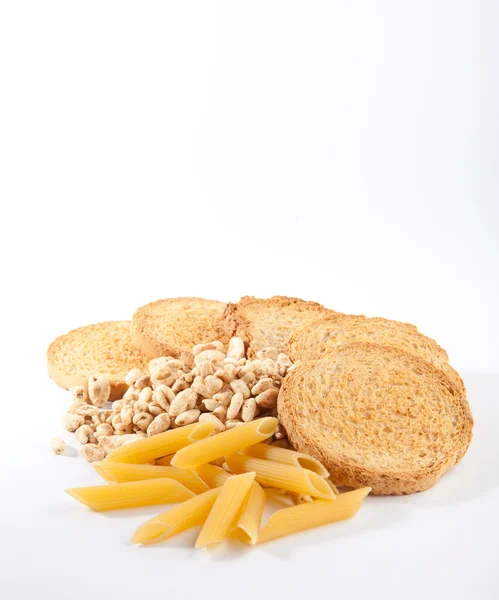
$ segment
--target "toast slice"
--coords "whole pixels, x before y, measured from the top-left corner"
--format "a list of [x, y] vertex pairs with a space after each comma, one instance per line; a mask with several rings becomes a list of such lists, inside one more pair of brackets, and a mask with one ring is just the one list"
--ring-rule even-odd
[[292, 360], [313, 360], [321, 358], [337, 347], [355, 342], [364, 342], [378, 344], [397, 348], [420, 357], [443, 371], [458, 384], [464, 388], [464, 384], [458, 373], [449, 365], [447, 352], [434, 340], [424, 335], [413, 325], [377, 317], [373, 318], [362, 316], [337, 314], [308, 324], [293, 335], [288, 345], [288, 354]]
[[290, 441], [297, 450], [310, 454], [322, 462], [331, 474], [332, 482], [354, 488], [371, 486], [375, 495], [403, 495], [425, 490], [433, 486], [446, 471], [462, 459], [471, 441], [473, 420], [464, 391], [442, 372], [421, 358], [392, 347], [363, 343], [354, 343], [338, 347], [322, 360], [301, 362], [285, 379], [278, 400], [278, 416], [286, 430]]
[[287, 354], [294, 362], [306, 360], [316, 360], [322, 358], [326, 352], [327, 345], [331, 337], [334, 337], [347, 329], [353, 327], [356, 323], [367, 319], [367, 317], [356, 315], [350, 315], [339, 313], [321, 315], [305, 324], [294, 332], [290, 337], [287, 348]]
[[191, 351], [192, 347], [197, 344], [217, 340], [227, 343], [222, 325], [222, 317], [226, 305], [222, 302], [197, 298], [184, 297], [164, 299], [148, 304], [136, 310], [132, 319], [131, 331], [133, 341], [141, 351], [151, 358], [162, 356], [179, 357], [182, 351]]
[[241, 337], [248, 347], [248, 356], [252, 357], [260, 350], [266, 347], [274, 347], [281, 352], [286, 352], [287, 344], [292, 333], [310, 321], [322, 316], [335, 313], [334, 311], [327, 309], [320, 304], [295, 298], [276, 296], [266, 299], [244, 296], [237, 304], [229, 303], [225, 310], [224, 316], [226, 333], [230, 337], [235, 335]]
[[104, 376], [111, 382], [111, 400], [120, 399], [128, 387], [125, 382], [125, 376], [133, 368], [137, 367], [147, 370], [148, 358], [138, 349], [133, 345], [130, 333], [130, 321], [110, 321], [81, 327], [59, 337], [50, 344], [47, 353], [47, 359], [49, 376], [60, 386], [66, 389], [80, 385], [86, 386], [89, 376]]

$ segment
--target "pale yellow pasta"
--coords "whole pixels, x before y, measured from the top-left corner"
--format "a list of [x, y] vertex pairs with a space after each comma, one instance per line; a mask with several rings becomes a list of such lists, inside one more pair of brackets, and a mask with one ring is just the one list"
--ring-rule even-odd
[[246, 496], [241, 507], [234, 529], [235, 534], [243, 541], [250, 544], [255, 544], [258, 539], [261, 521], [264, 509], [266, 497], [265, 493], [260, 485], [255, 481], [253, 481], [249, 491]]
[[256, 472], [256, 481], [265, 486], [275, 487], [300, 494], [304, 494], [319, 498], [334, 500], [336, 496], [331, 488], [325, 480], [316, 473], [302, 468], [257, 458], [250, 457], [243, 454], [233, 454], [226, 457], [226, 462], [230, 470], [234, 473]]
[[221, 488], [214, 489], [220, 489], [220, 493], [217, 498], [200, 532], [195, 545], [196, 548], [223, 541], [235, 524], [236, 519], [242, 504], [249, 491], [255, 477], [255, 473], [246, 473], [242, 475], [229, 477]]
[[104, 460], [109, 462], [134, 463], [140, 464], [149, 462], [176, 452], [182, 448], [199, 441], [205, 438], [211, 434], [214, 428], [213, 424], [209, 423], [194, 423], [194, 424], [167, 431], [156, 435], [147, 437], [124, 445], [111, 451]]
[[93, 463], [95, 469], [106, 481], [120, 483], [159, 478], [168, 478], [176, 480], [196, 494], [201, 493], [209, 489], [208, 487], [195, 471], [187, 470], [182, 470], [174, 467], [140, 464], [123, 463], [102, 461]]
[[314, 472], [324, 478], [328, 478], [329, 474], [323, 465], [316, 459], [306, 454], [292, 450], [287, 449], [264, 443], [260, 443], [249, 447], [244, 450], [244, 454], [257, 458], [270, 460], [281, 463], [304, 468]]
[[170, 479], [157, 479], [128, 482], [114, 485], [94, 486], [66, 489], [66, 493], [95, 511], [104, 511], [181, 502], [194, 497], [194, 493], [177, 481]]
[[260, 534], [258, 543], [266, 542], [276, 538], [352, 517], [356, 514], [365, 498], [371, 490], [370, 486], [357, 490], [340, 494], [334, 502], [323, 500], [318, 500], [279, 510], [272, 514]]
[[198, 466], [195, 470], [198, 474], [205, 483], [211, 488], [221, 487], [230, 476], [230, 474], [222, 468], [220, 467], [208, 464]]
[[171, 461], [174, 455], [175, 454], [171, 454], [169, 455], [156, 460], [155, 463], [156, 465], [163, 466], [169, 466], [171, 465]]
[[216, 460], [221, 457], [232, 453], [257, 443], [269, 437], [274, 433], [278, 423], [278, 419], [271, 417], [264, 417], [218, 434], [212, 437], [206, 438], [195, 444], [186, 447], [178, 451], [172, 460], [171, 465], [184, 469], [191, 468]]
[[137, 529], [131, 541], [138, 544], [153, 544], [171, 537], [181, 532], [204, 523], [214, 503], [222, 488], [215, 488], [192, 498], [182, 503], [144, 523]]
[[339, 495], [339, 493], [338, 489], [330, 479], [326, 479], [327, 484], [330, 486], [333, 491], [335, 495]]

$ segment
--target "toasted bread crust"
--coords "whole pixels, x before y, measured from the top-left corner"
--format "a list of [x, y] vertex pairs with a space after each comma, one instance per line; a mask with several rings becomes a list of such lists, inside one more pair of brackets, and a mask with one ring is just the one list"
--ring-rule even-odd
[[128, 387], [125, 382], [125, 377], [129, 370], [135, 367], [147, 369], [148, 359], [144, 354], [133, 345], [130, 334], [130, 321], [111, 321], [86, 326], [71, 331], [59, 337], [51, 343], [47, 351], [47, 363], [49, 376], [60, 386], [66, 389], [79, 385], [86, 385], [88, 377], [102, 375], [111, 382], [111, 400], [120, 399]]
[[243, 339], [248, 348], [248, 357], [254, 357], [257, 351], [272, 345], [282, 352], [285, 352], [290, 335], [298, 328], [319, 315], [335, 314], [331, 310], [318, 303], [285, 296], [276, 296], [266, 299], [261, 299], [250, 296], [244, 296], [237, 304], [229, 303], [224, 312], [224, 329], [228, 338], [237, 335]]
[[299, 360], [315, 360], [320, 359], [340, 346], [352, 343], [373, 343], [386, 346], [394, 347], [422, 358], [444, 372], [464, 389], [464, 384], [458, 373], [448, 364], [448, 354], [435, 340], [424, 335], [414, 325], [378, 317], [369, 318], [362, 315], [345, 315], [339, 314], [323, 317], [307, 324], [292, 335], [288, 344], [287, 353], [295, 362]]
[[164, 299], [153, 302], [137, 309], [132, 318], [131, 333], [133, 341], [141, 351], [150, 358], [161, 356], [167, 356], [178, 357], [182, 351], [190, 351], [193, 346], [199, 343], [212, 341], [218, 339], [223, 342], [227, 341], [222, 324], [222, 320], [225, 304], [221, 302], [199, 298], [184, 297]]
[[461, 459], [471, 442], [473, 420], [464, 390], [441, 371], [421, 358], [394, 348], [364, 343], [353, 343], [338, 348], [322, 360], [302, 362], [285, 379], [278, 398], [278, 414], [292, 444], [297, 450], [308, 453], [320, 460], [330, 472], [333, 482], [350, 487], [372, 486], [374, 495], [401, 495], [425, 490], [433, 486], [444, 473]]

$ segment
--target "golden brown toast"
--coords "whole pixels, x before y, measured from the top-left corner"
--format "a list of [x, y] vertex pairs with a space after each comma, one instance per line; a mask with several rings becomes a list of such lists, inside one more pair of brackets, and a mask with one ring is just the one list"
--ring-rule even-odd
[[287, 345], [290, 337], [294, 331], [322, 315], [327, 315], [335, 312], [315, 302], [281, 296], [276, 296], [266, 299], [261, 299], [245, 296], [236, 304], [229, 303], [224, 312], [225, 330], [229, 337], [236, 335], [242, 338], [248, 346], [248, 354], [251, 358], [260, 350], [266, 347], [274, 347], [281, 352], [286, 352]]
[[356, 342], [362, 342], [378, 344], [397, 348], [420, 357], [442, 370], [464, 388], [464, 384], [458, 373], [449, 365], [447, 352], [433, 339], [422, 334], [414, 325], [378, 317], [370, 318], [359, 315], [346, 315], [338, 313], [308, 323], [302, 328], [293, 334], [288, 344], [287, 353], [293, 361], [319, 359], [340, 346]]
[[199, 298], [169, 298], [156, 301], [139, 308], [133, 315], [131, 329], [133, 341], [143, 352], [151, 358], [162, 356], [178, 357], [182, 351], [190, 351], [194, 345], [215, 340], [226, 341], [222, 324], [222, 316], [226, 305], [221, 302]]
[[89, 376], [103, 376], [111, 382], [111, 400], [120, 399], [128, 387], [125, 383], [125, 377], [129, 370], [135, 367], [147, 369], [148, 359], [142, 352], [133, 345], [130, 333], [130, 321], [110, 321], [81, 327], [59, 337], [50, 344], [47, 353], [48, 371], [51, 378], [60, 386], [67, 389], [81, 385], [86, 386]]
[[441, 371], [422, 359], [395, 348], [365, 343], [353, 343], [338, 347], [322, 360], [301, 362], [285, 379], [278, 400], [278, 414], [292, 444], [297, 450], [310, 454], [322, 462], [331, 474], [333, 483], [356, 488], [371, 485], [374, 494], [391, 495], [408, 494], [430, 488], [450, 468], [462, 459], [471, 441], [473, 421], [464, 390]]

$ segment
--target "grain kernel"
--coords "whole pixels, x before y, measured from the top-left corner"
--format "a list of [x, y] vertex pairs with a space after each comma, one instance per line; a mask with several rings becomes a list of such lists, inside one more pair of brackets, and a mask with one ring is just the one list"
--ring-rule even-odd
[[191, 388], [189, 388], [178, 393], [177, 395], [171, 403], [169, 409], [169, 417], [175, 417], [188, 410], [194, 409], [196, 405], [197, 398], [197, 394], [195, 390]]
[[139, 369], [137, 368], [133, 368], [135, 369], [130, 370], [126, 376], [125, 381], [128, 386], [134, 386], [136, 381], [141, 377], [143, 376], [143, 372]]
[[227, 419], [231, 420], [237, 417], [242, 407], [244, 400], [244, 398], [242, 394], [238, 392], [233, 395], [227, 412]]
[[175, 420], [175, 424], [179, 426], [184, 426], [193, 423], [199, 419], [201, 412], [197, 409], [191, 409], [183, 412], [178, 415]]
[[268, 409], [274, 407], [277, 401], [279, 391], [275, 388], [271, 388], [264, 391], [256, 396], [256, 403], [263, 408]]
[[89, 443], [81, 448], [80, 453], [84, 459], [89, 462], [102, 461], [105, 457], [105, 452], [94, 443]]
[[66, 447], [65, 441], [58, 437], [51, 439], [50, 446], [51, 450], [56, 454], [63, 454]]
[[192, 350], [192, 354], [194, 357], [198, 355], [202, 352], [208, 350], [214, 350], [218, 351], [222, 353], [224, 349], [223, 344], [219, 341], [216, 341], [208, 343], [195, 345]]
[[106, 378], [102, 377], [90, 377], [88, 381], [88, 394], [91, 401], [94, 406], [101, 407], [108, 401], [110, 396], [111, 390], [111, 384]]
[[67, 412], [63, 417], [62, 420], [63, 427], [69, 431], [72, 432], [76, 431], [78, 428], [84, 424], [85, 420], [83, 416]]
[[147, 434], [150, 436], [158, 434], [168, 430], [170, 426], [170, 418], [168, 414], [162, 413], [155, 418], [151, 423], [147, 429]]
[[212, 362], [215, 364], [219, 363], [226, 358], [224, 353], [217, 350], [208, 349], [201, 352], [194, 357], [194, 361], [196, 365], [198, 365], [203, 362], [207, 360]]
[[151, 414], [144, 412], [135, 414], [133, 418], [133, 424], [137, 426], [141, 431], [146, 431], [149, 426], [153, 420], [153, 416]]
[[245, 357], [245, 349], [243, 340], [239, 337], [233, 337], [229, 342], [227, 356], [238, 360]]
[[255, 416], [257, 406], [255, 398], [252, 397], [245, 400], [244, 401], [241, 413], [241, 417], [244, 422], [249, 422], [253, 420]]
[[90, 443], [95, 443], [96, 439], [94, 435], [94, 431], [90, 425], [85, 424], [81, 426], [75, 431], [75, 435], [78, 441], [83, 445]]
[[70, 388], [71, 393], [72, 391], [73, 397], [73, 402], [81, 402], [88, 403], [89, 398], [88, 395], [87, 389], [83, 386], [77, 386]]
[[246, 399], [250, 397], [251, 395], [250, 390], [245, 382], [241, 380], [235, 380], [230, 383], [230, 386], [233, 392], [242, 394], [243, 398]]
[[218, 432], [224, 431], [225, 430], [225, 426], [219, 418], [214, 415], [210, 413], [204, 413], [199, 416], [199, 422], [202, 423], [207, 422], [211, 423], [215, 426], [215, 430]]
[[261, 393], [265, 391], [274, 387], [274, 383], [272, 378], [265, 377], [260, 379], [252, 388], [251, 391], [254, 396], [257, 396]]

